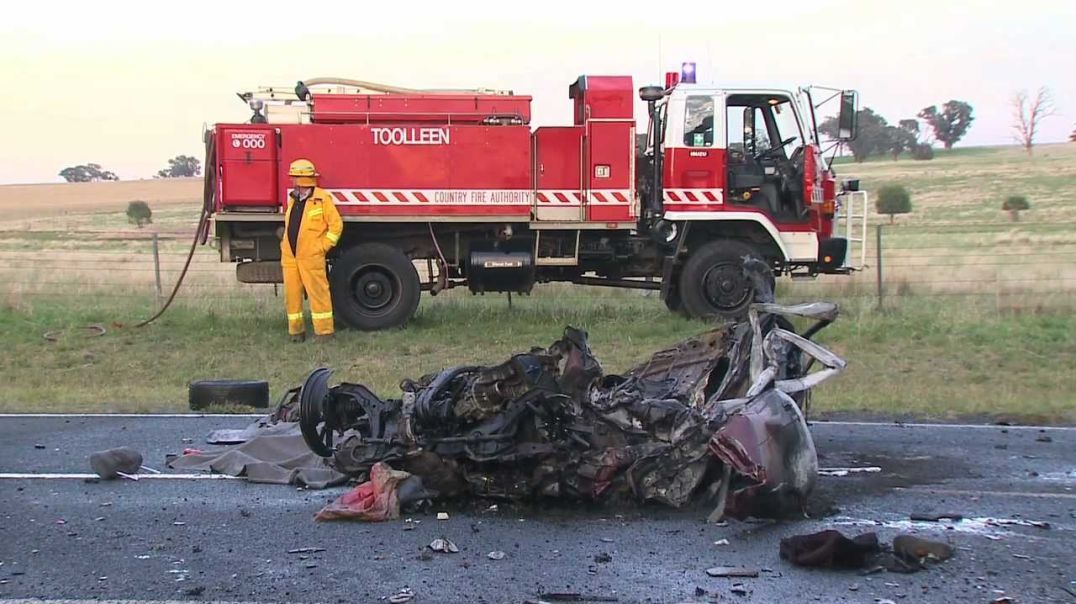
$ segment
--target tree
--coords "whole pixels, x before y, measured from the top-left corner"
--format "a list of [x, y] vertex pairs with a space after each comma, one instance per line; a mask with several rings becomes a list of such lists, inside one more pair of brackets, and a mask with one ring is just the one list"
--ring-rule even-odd
[[894, 215], [898, 214], [911, 213], [910, 193], [903, 186], [897, 185], [887, 185], [878, 189], [877, 194], [876, 209], [878, 213], [889, 215], [891, 225], [894, 221]]
[[1055, 113], [1051, 92], [1045, 87], [1040, 87], [1032, 100], [1024, 89], [1014, 93], [1011, 103], [1013, 114], [1013, 128], [1016, 133], [1015, 138], [1025, 149], [1029, 156], [1032, 155], [1034, 140], [1042, 121]]
[[103, 170], [99, 164], [93, 163], [81, 165], [66, 168], [60, 171], [59, 175], [67, 182], [84, 182], [107, 181], [116, 181], [120, 179], [113, 172]]
[[137, 225], [140, 229], [146, 224], [152, 223], [152, 212], [147, 202], [139, 200], [129, 202], [126, 213], [129, 222]]
[[[851, 151], [856, 162], [863, 162], [871, 155], [890, 151], [892, 133], [886, 130], [889, 126], [884, 118], [876, 113], [867, 106], [857, 112], [858, 130], [856, 139], [846, 144]], [[838, 126], [837, 117], [831, 117], [819, 124], [819, 131], [836, 140], [838, 133]]]
[[192, 156], [179, 155], [167, 161], [169, 162], [169, 167], [159, 171], [155, 177], [160, 178], [193, 177], [201, 175], [201, 161]]
[[912, 118], [908, 119], [903, 119], [899, 121], [899, 128], [904, 132], [906, 137], [906, 149], [915, 160], [929, 160], [933, 159], [934, 155], [933, 149], [929, 140], [921, 128], [920, 123], [917, 119]]
[[1009, 212], [1011, 220], [1015, 222], [1019, 220], [1019, 212], [1030, 208], [1030, 205], [1026, 197], [1021, 195], [1011, 195], [1003, 203], [1002, 210]]
[[918, 117], [923, 120], [932, 128], [935, 138], [944, 144], [944, 148], [948, 150], [965, 135], [974, 119], [972, 106], [964, 101], [950, 100], [944, 104], [940, 113], [935, 106], [929, 106], [919, 112]]
[[913, 151], [918, 143], [916, 135], [917, 129], [914, 132], [905, 127], [907, 122], [912, 121], [918, 128], [918, 123], [913, 120], [901, 120], [900, 127], [888, 126], [884, 130], [887, 150], [895, 162], [899, 159], [900, 154], [906, 151]]
[[1069, 142], [1076, 142], [1076, 129], [1075, 127], [1071, 134], [1070, 132], [1069, 138]]

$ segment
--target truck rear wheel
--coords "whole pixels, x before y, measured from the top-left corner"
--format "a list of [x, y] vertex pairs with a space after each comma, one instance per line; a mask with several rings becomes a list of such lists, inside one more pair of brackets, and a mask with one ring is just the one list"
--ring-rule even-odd
[[357, 246], [343, 253], [335, 263], [330, 274], [330, 281], [335, 312], [347, 324], [357, 329], [369, 331], [401, 327], [413, 316], [419, 303], [420, 285], [418, 274], [411, 260], [400, 249], [381, 243], [365, 243]]
[[695, 318], [735, 318], [743, 315], [754, 298], [754, 287], [744, 272], [742, 259], [746, 256], [760, 257], [753, 247], [743, 242], [727, 240], [707, 243], [693, 252], [685, 263], [680, 275], [679, 289], [683, 310], [689, 316]]

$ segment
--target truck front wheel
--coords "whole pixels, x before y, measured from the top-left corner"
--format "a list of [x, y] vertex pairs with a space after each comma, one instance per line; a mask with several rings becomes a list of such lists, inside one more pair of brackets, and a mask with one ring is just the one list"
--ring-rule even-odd
[[418, 274], [411, 260], [400, 249], [381, 243], [365, 243], [357, 246], [343, 253], [335, 263], [329, 275], [335, 313], [347, 324], [357, 329], [371, 331], [399, 327], [405, 324], [414, 314], [419, 303], [420, 285]]
[[761, 257], [751, 245], [738, 241], [726, 240], [707, 243], [694, 251], [685, 263], [680, 275], [679, 289], [683, 310], [689, 316], [695, 318], [735, 318], [743, 315], [754, 298], [754, 288], [750, 280], [744, 273], [743, 260], [745, 256]]

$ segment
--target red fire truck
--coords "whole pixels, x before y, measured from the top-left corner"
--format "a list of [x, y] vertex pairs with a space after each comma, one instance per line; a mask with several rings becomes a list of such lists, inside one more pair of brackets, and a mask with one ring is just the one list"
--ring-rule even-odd
[[[288, 164], [299, 157], [313, 161], [320, 174], [320, 186], [332, 192], [346, 225], [340, 243], [327, 259], [336, 315], [355, 328], [372, 330], [404, 325], [416, 311], [421, 290], [433, 294], [464, 285], [474, 292], [529, 292], [535, 283], [559, 281], [596, 286], [657, 289], [668, 308], [694, 317], [731, 316], [744, 311], [754, 292], [741, 267], [745, 256], [763, 259], [779, 274], [810, 276], [849, 272], [848, 238], [835, 233], [835, 216], [849, 182], [838, 193], [834, 174], [823, 157], [815, 116], [818, 88], [795, 91], [722, 89], [695, 84], [692, 72], [667, 73], [665, 85], [636, 88], [627, 76], [581, 76], [568, 87], [574, 118], [571, 125], [530, 128], [531, 96], [491, 90], [409, 90], [350, 80], [326, 79], [302, 81], [293, 90], [268, 87], [239, 95], [255, 112], [248, 123], [221, 123], [206, 132], [206, 204], [223, 261], [237, 263], [238, 280], [248, 283], [280, 283], [279, 242], [282, 235], [282, 203], [289, 189]], [[830, 91], [829, 99], [839, 99], [839, 140], [855, 137], [855, 92]], [[638, 132], [634, 109], [636, 93], [647, 104], [649, 121], [646, 133]]]

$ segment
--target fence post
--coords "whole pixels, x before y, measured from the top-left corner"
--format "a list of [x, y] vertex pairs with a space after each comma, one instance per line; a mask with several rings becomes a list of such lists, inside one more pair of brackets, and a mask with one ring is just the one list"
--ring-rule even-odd
[[158, 233], [154, 233], [152, 238], [156, 289], [157, 305], [160, 306], [163, 295], [162, 288], [160, 268], [159, 245], [159, 237]]
[[879, 311], [883, 310], [884, 288], [882, 257], [882, 237], [883, 225], [879, 223], [876, 227], [876, 264], [877, 286], [877, 306]]

